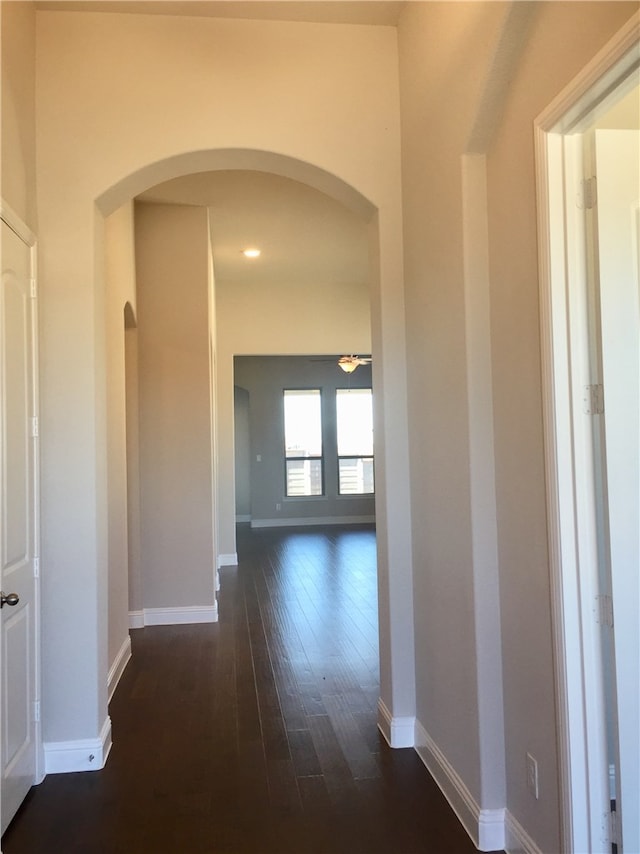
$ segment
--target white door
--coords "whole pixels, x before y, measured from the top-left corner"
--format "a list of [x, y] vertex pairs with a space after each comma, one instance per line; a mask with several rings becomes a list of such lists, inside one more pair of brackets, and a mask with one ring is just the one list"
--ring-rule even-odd
[[604, 471], [603, 496], [605, 508], [604, 552], [609, 571], [613, 612], [613, 698], [617, 721], [616, 809], [622, 833], [622, 853], [633, 854], [640, 852], [640, 299], [639, 276], [640, 248], [640, 133], [632, 130], [597, 130], [595, 134], [595, 156], [597, 183], [597, 239], [602, 382], [604, 394]]
[[37, 736], [35, 719], [38, 715], [36, 683], [37, 594], [35, 581], [37, 540], [37, 479], [35, 354], [35, 300], [31, 292], [32, 266], [32, 249], [2, 220], [0, 238], [1, 284], [0, 301], [0, 582], [4, 602], [0, 614], [0, 644], [1, 664], [0, 706], [1, 722], [0, 755], [2, 774], [0, 801], [1, 828], [3, 833], [36, 778]]

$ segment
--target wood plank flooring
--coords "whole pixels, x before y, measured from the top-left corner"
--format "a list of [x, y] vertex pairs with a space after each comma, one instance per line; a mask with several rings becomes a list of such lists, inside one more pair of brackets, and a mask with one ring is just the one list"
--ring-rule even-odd
[[467, 854], [476, 850], [413, 750], [390, 750], [376, 729], [378, 670], [375, 534], [371, 527], [239, 531], [239, 567], [221, 570], [220, 621], [214, 625], [155, 627], [132, 631], [133, 655], [110, 706], [114, 745], [105, 769], [99, 772], [48, 776], [29, 796], [1, 841], [4, 854], [307, 854]]

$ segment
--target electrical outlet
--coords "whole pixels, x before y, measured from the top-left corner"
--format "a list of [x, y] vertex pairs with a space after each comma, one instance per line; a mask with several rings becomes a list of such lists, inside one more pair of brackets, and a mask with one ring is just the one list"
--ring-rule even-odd
[[276, 506], [276, 511], [281, 511], [281, 505], [280, 503], [276, 503], [275, 508]]
[[526, 753], [526, 769], [527, 787], [530, 793], [538, 800], [539, 794], [538, 769], [538, 764], [535, 758], [530, 753]]

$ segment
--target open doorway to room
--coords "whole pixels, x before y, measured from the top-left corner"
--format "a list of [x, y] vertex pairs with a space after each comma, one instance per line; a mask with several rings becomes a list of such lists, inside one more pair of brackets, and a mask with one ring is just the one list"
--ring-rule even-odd
[[540, 198], [541, 286], [546, 384], [550, 544], [556, 599], [555, 629], [564, 806], [564, 845], [567, 849], [618, 854], [640, 851], [640, 589], [638, 580], [640, 497], [640, 292], [639, 280], [640, 236], [640, 45], [637, 15], [537, 120], [538, 166]]

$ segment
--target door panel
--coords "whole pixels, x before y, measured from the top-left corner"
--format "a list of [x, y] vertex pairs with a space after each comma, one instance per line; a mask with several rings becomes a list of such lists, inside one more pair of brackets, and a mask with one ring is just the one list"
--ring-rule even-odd
[[0, 579], [4, 594], [16, 593], [20, 601], [12, 607], [7, 604], [0, 610], [2, 671], [1, 695], [2, 729], [0, 743], [2, 774], [0, 809], [3, 832], [31, 786], [35, 782], [36, 764], [36, 734], [34, 716], [35, 682], [35, 595], [34, 558], [36, 554], [36, 451], [32, 420], [35, 416], [35, 375], [33, 329], [34, 301], [31, 296], [31, 249], [2, 221], [1, 241], [2, 265], [0, 300]]

